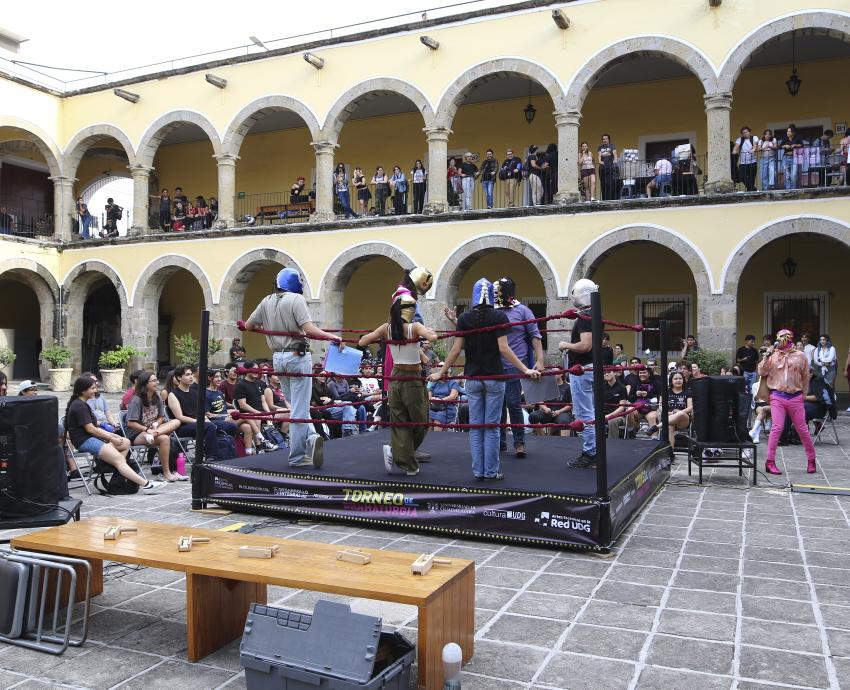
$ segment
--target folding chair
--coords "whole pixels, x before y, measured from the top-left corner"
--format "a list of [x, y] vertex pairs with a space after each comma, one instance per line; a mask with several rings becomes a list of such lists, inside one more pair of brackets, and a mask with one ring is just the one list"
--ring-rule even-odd
[[[87, 493], [90, 497], [92, 493], [90, 486], [99, 472], [96, 470], [98, 463], [94, 457], [89, 453], [77, 451], [74, 447], [69, 438], [66, 438], [65, 445], [65, 456], [73, 459]], [[79, 481], [78, 479], [69, 480], [69, 486], [72, 481]]]
[[828, 384], [824, 383], [824, 393], [828, 396], [831, 403], [826, 405], [826, 411], [822, 418], [812, 420], [815, 429], [815, 433], [813, 439], [813, 443], [817, 444], [825, 430], [829, 427], [834, 441], [827, 442], [833, 445], [840, 445], [840, 441], [837, 432], [834, 421], [837, 417], [837, 397], [834, 391]]
[[[142, 461], [146, 459], [150, 447], [145, 445], [137, 446], [131, 443], [130, 452], [130, 458], [134, 459], [141, 469]], [[129, 439], [127, 432], [127, 411], [122, 409], [119, 413], [119, 423], [122, 435]]]

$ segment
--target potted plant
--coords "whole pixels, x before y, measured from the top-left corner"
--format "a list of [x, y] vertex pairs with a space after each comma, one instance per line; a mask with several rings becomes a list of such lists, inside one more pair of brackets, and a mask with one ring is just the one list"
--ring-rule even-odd
[[65, 391], [70, 390], [73, 368], [65, 366], [71, 361], [72, 354], [69, 348], [59, 345], [55, 345], [43, 349], [41, 353], [41, 358], [51, 364], [53, 368], [49, 369], [51, 390], [56, 391]]
[[[195, 365], [199, 364], [200, 354], [200, 345], [199, 340], [195, 339], [190, 332], [182, 335], [175, 335], [174, 338], [175, 351], [178, 363]], [[208, 358], [212, 358], [217, 353], [221, 350], [222, 344], [221, 339], [215, 339], [211, 337], [208, 340]]]
[[11, 379], [11, 366], [15, 360], [16, 356], [12, 350], [6, 347], [0, 347], [0, 370], [7, 374], [7, 378]]
[[123, 391], [123, 382], [126, 365], [130, 359], [142, 355], [135, 348], [128, 346], [117, 346], [113, 350], [102, 352], [99, 358], [98, 363], [100, 367], [103, 380], [103, 385], [105, 393], [118, 393]]

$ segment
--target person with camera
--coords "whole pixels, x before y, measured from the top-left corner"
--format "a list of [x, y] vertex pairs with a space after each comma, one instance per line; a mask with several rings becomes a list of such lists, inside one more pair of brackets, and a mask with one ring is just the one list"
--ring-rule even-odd
[[769, 397], [772, 425], [768, 442], [768, 450], [765, 468], [768, 473], [776, 475], [782, 474], [775, 464], [776, 449], [784, 429], [786, 416], [790, 416], [793, 425], [803, 444], [808, 462], [806, 471], [810, 474], [816, 472], [816, 452], [805, 419], [804, 396], [809, 387], [809, 365], [805, 353], [795, 347], [793, 332], [787, 329], [778, 331], [776, 343], [767, 349], [758, 367], [759, 375], [766, 378], [766, 383], [770, 392]]
[[112, 197], [107, 199], [107, 203], [105, 207], [106, 219], [105, 227], [101, 231], [101, 238], [114, 238], [119, 236], [117, 222], [123, 218], [123, 208], [115, 203]]
[[732, 151], [733, 155], [738, 155], [738, 162], [739, 178], [744, 184], [747, 192], [751, 192], [756, 191], [755, 183], [757, 168], [757, 160], [756, 156], [761, 142], [758, 137], [752, 134], [749, 126], [743, 126], [740, 131], [740, 137], [736, 140]]
[[496, 178], [499, 171], [499, 164], [495, 157], [492, 149], [487, 149], [485, 155], [485, 159], [482, 163], [479, 173], [481, 181], [481, 185], [484, 191], [487, 209], [492, 209], [494, 204], [494, 187]]
[[90, 214], [87, 204], [83, 200], [83, 196], [77, 198], [76, 209], [78, 215], [79, 229], [79, 233], [82, 239], [90, 239], [90, 228], [92, 220], [91, 212]]

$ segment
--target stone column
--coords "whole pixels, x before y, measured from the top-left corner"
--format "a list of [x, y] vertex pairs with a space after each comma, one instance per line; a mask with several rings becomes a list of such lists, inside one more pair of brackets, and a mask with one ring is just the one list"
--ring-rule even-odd
[[239, 334], [235, 324], [237, 320], [242, 318], [241, 314], [237, 315], [232, 311], [232, 306], [223, 301], [218, 304], [214, 305], [210, 311], [210, 338], [222, 341], [220, 351], [208, 359], [211, 366], [225, 366], [229, 361], [229, 349], [231, 345], [232, 338]]
[[54, 176], [49, 178], [54, 183], [54, 206], [53, 210], [54, 222], [54, 238], [62, 242], [67, 242], [71, 240], [73, 223], [72, 222], [75, 212], [75, 206], [73, 194], [73, 187], [74, 179], [63, 176]]
[[235, 186], [236, 168], [236, 162], [240, 156], [229, 153], [213, 156], [217, 162], [218, 184], [218, 216], [215, 226], [216, 230], [231, 227], [235, 224], [234, 210], [236, 190]]
[[555, 118], [558, 135], [558, 155], [559, 161], [558, 168], [557, 191], [555, 201], [559, 206], [580, 201], [578, 171], [579, 131], [581, 119], [581, 113], [574, 111], [559, 112], [555, 111]]
[[133, 181], [133, 204], [132, 225], [128, 234], [135, 235], [142, 235], [150, 232], [149, 223], [150, 175], [153, 168], [139, 163], [129, 166]]
[[697, 338], [702, 349], [715, 350], [724, 352], [730, 362], [737, 349], [737, 294], [697, 294]]
[[718, 93], [704, 96], [705, 107], [707, 116], [707, 173], [706, 192], [710, 194], [726, 194], [734, 191], [734, 186], [731, 179], [730, 120], [732, 97], [731, 93]]
[[325, 222], [335, 220], [335, 215], [333, 210], [334, 204], [333, 175], [334, 161], [334, 150], [338, 144], [329, 141], [311, 142], [316, 152], [316, 212], [310, 216], [311, 222]]
[[423, 210], [425, 214], [433, 214], [448, 212], [446, 175], [442, 173], [446, 168], [447, 159], [448, 139], [451, 133], [450, 129], [444, 127], [424, 128], [427, 137], [428, 149], [428, 168], [429, 172], [427, 185], [428, 201]]

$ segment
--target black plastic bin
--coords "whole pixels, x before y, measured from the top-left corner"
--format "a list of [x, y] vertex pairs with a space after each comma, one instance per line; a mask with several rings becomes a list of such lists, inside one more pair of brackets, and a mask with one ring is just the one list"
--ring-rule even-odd
[[253, 603], [249, 610], [240, 649], [241, 664], [245, 669], [247, 690], [335, 690], [366, 689], [407, 690], [415, 649], [413, 645], [398, 633], [382, 632], [382, 619], [351, 612], [349, 605], [319, 599], [312, 615]]

